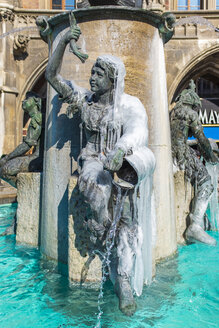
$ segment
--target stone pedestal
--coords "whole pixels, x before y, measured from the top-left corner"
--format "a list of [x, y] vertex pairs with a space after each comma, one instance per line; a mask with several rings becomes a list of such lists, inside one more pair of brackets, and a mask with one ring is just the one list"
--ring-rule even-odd
[[185, 179], [185, 175], [184, 171], [179, 171], [174, 174], [175, 197], [175, 201], [176, 221], [177, 243], [181, 244], [185, 242], [183, 235], [186, 229], [186, 225], [187, 217], [190, 211], [190, 207], [191, 201], [194, 195], [194, 191], [192, 186], [190, 182]]
[[17, 188], [17, 199], [18, 203], [17, 214], [17, 223], [16, 242], [23, 243], [34, 246], [39, 246], [40, 221], [41, 199], [41, 187], [42, 173], [21, 173], [18, 175]]
[[[89, 234], [83, 227], [83, 223], [86, 215], [89, 215], [89, 209], [85, 207], [84, 201], [81, 197], [78, 190], [77, 183], [77, 177], [74, 176], [69, 179], [69, 210], [68, 233], [68, 257], [69, 279], [76, 281], [81, 281], [81, 273], [84, 266], [89, 257], [86, 253], [86, 251], [89, 251]], [[101, 262], [97, 254], [95, 258], [89, 266], [88, 273], [86, 278], [86, 282], [96, 282], [101, 280], [102, 274], [101, 267]]]

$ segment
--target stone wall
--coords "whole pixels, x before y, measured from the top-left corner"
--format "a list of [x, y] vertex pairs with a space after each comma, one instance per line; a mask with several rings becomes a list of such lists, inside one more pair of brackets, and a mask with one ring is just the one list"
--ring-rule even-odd
[[32, 1], [28, 0], [22, 0], [22, 8], [35, 9], [39, 9], [39, 0], [30, 0]]
[[173, 38], [165, 45], [165, 56], [167, 76], [167, 84], [169, 105], [173, 101], [176, 94], [184, 89], [187, 85], [189, 78], [195, 78], [211, 71], [213, 75], [218, 76], [217, 64], [215, 62], [215, 58], [210, 59], [212, 55], [218, 56], [219, 50], [219, 43], [218, 32], [214, 32], [214, 27], [219, 26], [219, 16], [218, 11], [210, 12], [200, 12], [202, 17], [207, 21], [199, 25], [196, 20], [192, 20], [194, 14], [196, 17], [198, 13], [197, 11], [193, 14], [189, 11], [186, 15], [184, 11], [180, 16], [179, 12], [176, 12], [177, 20], [188, 16], [191, 20], [190, 23], [188, 23], [176, 26]]
[[0, 83], [1, 98], [0, 105], [1, 132], [0, 133], [0, 157], [2, 153], [8, 153], [14, 149], [22, 140], [23, 117], [23, 111], [21, 107], [21, 101], [25, 98], [25, 93], [31, 89], [44, 71], [48, 54], [48, 48], [46, 43], [41, 40], [35, 24], [37, 13], [27, 13], [20, 10], [5, 10], [0, 13], [1, 20], [0, 25], [1, 35], [15, 29], [23, 29], [18, 32], [9, 34], [0, 40], [0, 52], [2, 55], [0, 58], [0, 70], [1, 74]]

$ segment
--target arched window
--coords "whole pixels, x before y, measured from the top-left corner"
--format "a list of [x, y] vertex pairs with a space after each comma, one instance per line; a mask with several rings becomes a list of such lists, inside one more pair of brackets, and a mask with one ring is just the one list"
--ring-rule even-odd
[[51, 7], [52, 9], [63, 10], [68, 10], [75, 9], [76, 4], [76, 0], [51, 0]]

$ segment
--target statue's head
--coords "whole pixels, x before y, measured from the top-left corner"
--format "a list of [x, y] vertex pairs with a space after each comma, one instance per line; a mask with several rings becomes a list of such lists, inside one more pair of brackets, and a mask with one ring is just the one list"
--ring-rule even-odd
[[191, 79], [189, 83], [189, 89], [195, 92], [196, 92], [196, 86], [193, 79]]
[[25, 99], [23, 100], [22, 105], [23, 110], [29, 114], [29, 115], [35, 112], [36, 111], [41, 109], [41, 99], [36, 93], [32, 92], [27, 92], [26, 95]]
[[109, 90], [119, 90], [123, 93], [124, 87], [125, 67], [122, 61], [117, 57], [110, 55], [103, 55], [98, 57], [95, 63], [92, 68], [91, 72], [90, 83], [91, 87], [91, 91], [102, 94]]
[[191, 106], [194, 109], [199, 107], [199, 109], [202, 105], [201, 106], [201, 101], [197, 93], [196, 92], [196, 86], [193, 80], [190, 80], [189, 84], [189, 88], [182, 91], [179, 96], [178, 96], [176, 100], [177, 100], [179, 104], [187, 105]]

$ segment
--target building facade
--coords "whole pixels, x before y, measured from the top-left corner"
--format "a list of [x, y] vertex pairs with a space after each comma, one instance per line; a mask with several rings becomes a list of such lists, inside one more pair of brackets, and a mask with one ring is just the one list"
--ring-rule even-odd
[[[29, 120], [24, 116], [21, 105], [27, 91], [34, 91], [46, 99], [46, 83], [44, 74], [48, 59], [48, 46], [40, 37], [35, 24], [37, 16], [42, 15], [52, 16], [64, 10], [75, 9], [82, 0], [0, 0], [0, 105], [0, 155], [11, 151], [21, 141]], [[177, 21], [173, 38], [165, 45], [166, 67], [169, 104], [171, 108], [178, 93], [187, 86], [190, 79], [195, 79], [199, 95], [203, 98], [203, 109], [200, 116], [208, 134], [216, 140], [219, 140], [219, 113], [218, 109], [219, 103], [219, 31], [219, 0], [155, 0], [142, 0], [143, 8], [171, 11], [175, 14]]]

